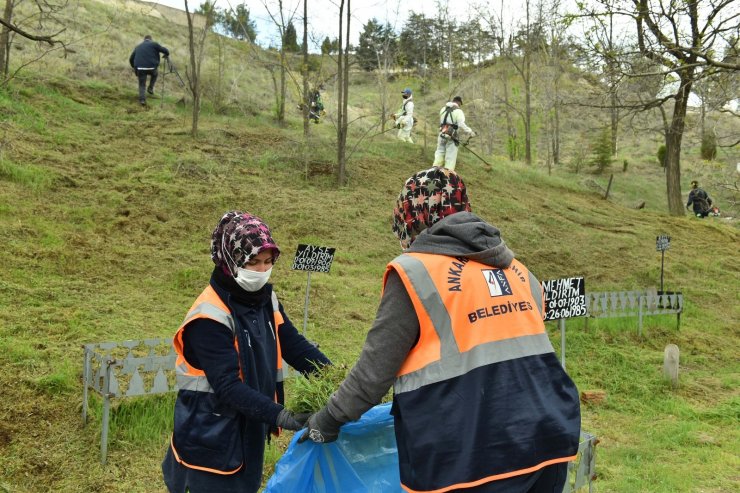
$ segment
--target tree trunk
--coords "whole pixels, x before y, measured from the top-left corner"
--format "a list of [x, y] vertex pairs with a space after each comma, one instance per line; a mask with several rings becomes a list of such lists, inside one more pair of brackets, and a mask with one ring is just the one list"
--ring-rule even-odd
[[676, 94], [675, 103], [672, 118], [666, 139], [666, 173], [667, 195], [669, 213], [674, 216], [681, 216], [685, 214], [681, 193], [680, 178], [680, 159], [682, 138], [685, 126], [685, 119], [688, 101], [693, 79], [693, 70], [689, 69], [681, 73], [681, 85]]
[[303, 0], [303, 59], [302, 73], [303, 79], [303, 123], [304, 145], [303, 153], [304, 159], [305, 179], [308, 180], [309, 176], [309, 123], [310, 101], [308, 75], [308, 66], [309, 60], [307, 42], [308, 38], [307, 31], [308, 24], [307, 17], [307, 6], [308, 0]]
[[349, 43], [350, 11], [350, 0], [346, 0], [347, 8], [347, 12], [346, 16], [347, 20], [347, 33], [346, 40], [343, 34], [343, 21], [345, 0], [340, 0], [339, 23], [338, 49], [337, 110], [337, 185], [341, 187], [345, 185], [346, 181], [346, 156], [347, 110], [348, 82], [349, 68], [348, 70], [349, 59], [347, 51]]
[[343, 20], [344, 0], [340, 0], [339, 9], [338, 50], [337, 90], [337, 128], [337, 171], [336, 176], [338, 185], [341, 186], [344, 179], [345, 151], [343, 142], [342, 121], [342, 112], [343, 80], [344, 76], [343, 67], [343, 54], [344, 50], [343, 41]]
[[617, 93], [615, 88], [611, 88], [610, 100], [611, 136], [611, 149], [612, 155], [616, 155], [617, 150], [618, 138], [619, 111], [617, 97]]
[[503, 85], [504, 109], [507, 126], [507, 146], [508, 156], [511, 162], [517, 160], [519, 156], [517, 150], [518, 145], [516, 129], [511, 115], [510, 104], [508, 94], [508, 73], [504, 72], [502, 79]]
[[447, 16], [448, 30], [448, 82], [448, 92], [452, 91], [453, 83], [453, 73], [452, 50], [452, 35], [451, 22]]
[[[525, 161], [527, 165], [532, 165], [532, 146], [531, 123], [532, 117], [531, 94], [531, 55], [527, 52], [525, 55], [525, 114], [524, 122], [525, 126]], [[528, 46], [526, 50], [530, 50]]]
[[286, 59], [284, 47], [281, 44], [280, 57], [280, 89], [278, 105], [277, 112], [277, 118], [278, 122], [283, 123], [285, 119], [285, 109], [286, 87], [286, 71], [287, 59]]
[[217, 59], [218, 66], [217, 79], [217, 83], [215, 93], [215, 103], [216, 111], [221, 112], [224, 107], [224, 78], [225, 66], [224, 41], [222, 36], [217, 36], [216, 40], [218, 52]]
[[389, 69], [387, 60], [388, 56], [387, 51], [387, 46], [385, 46], [385, 56], [381, 59], [380, 55], [376, 49], [376, 56], [378, 67], [377, 75], [380, 93], [381, 119], [381, 132], [385, 132], [388, 115], [388, 106], [387, 102], [388, 96], [388, 92], [387, 88], [388, 84], [388, 75]]
[[200, 100], [200, 91], [198, 91], [193, 94], [193, 106], [192, 119], [191, 135], [194, 139], [197, 137], [199, 120]]
[[528, 166], [532, 164], [532, 146], [531, 123], [532, 118], [531, 95], [531, 70], [532, 42], [530, 28], [530, 1], [526, 0], [526, 41], [524, 55], [524, 59], [523, 76], [525, 88], [525, 109], [524, 116], [525, 138], [525, 161]]
[[612, 155], [616, 155], [617, 151], [618, 143], [619, 107], [618, 109], [618, 67], [613, 57], [615, 51], [614, 40], [614, 15], [611, 11], [608, 15], [607, 47], [608, 53], [607, 65], [609, 90], [610, 95], [611, 143], [611, 149]]
[[190, 72], [189, 83], [193, 98], [193, 107], [191, 133], [192, 138], [197, 138], [199, 118], [200, 100], [199, 66], [195, 51], [194, 27], [192, 21], [192, 16], [189, 10], [188, 1], [185, 0], [185, 8], [188, 25], [188, 42], [190, 57]]
[[346, 47], [344, 55], [344, 64], [343, 68], [344, 72], [343, 83], [343, 96], [342, 100], [343, 110], [342, 115], [343, 139], [342, 144], [343, 160], [342, 173], [340, 185], [344, 186], [346, 183], [346, 145], [348, 133], [348, 127], [349, 123], [348, 116], [348, 92], [349, 82], [350, 62], [349, 45], [351, 19], [350, 0], [347, 0], [346, 23], [346, 30], [345, 37]]
[[[0, 32], [0, 74], [5, 77], [8, 75], [9, 71], [10, 37], [10, 29], [2, 25], [2, 29]], [[7, 22], [11, 24], [14, 4], [14, 0], [6, 0], [5, 6], [3, 14], [3, 19]]]
[[559, 83], [561, 75], [559, 64], [557, 68], [557, 73], [555, 77], [554, 90], [554, 106], [553, 110], [554, 114], [554, 126], [553, 131], [552, 152], [553, 164], [557, 167], [560, 163], [560, 107], [560, 100], [559, 95], [560, 83]]

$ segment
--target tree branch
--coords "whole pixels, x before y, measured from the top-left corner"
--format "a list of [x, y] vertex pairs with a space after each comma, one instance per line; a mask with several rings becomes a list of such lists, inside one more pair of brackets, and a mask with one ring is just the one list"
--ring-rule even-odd
[[737, 141], [731, 144], [724, 145], [718, 144], [718, 147], [725, 148], [729, 148], [734, 147], [740, 145], [740, 139], [737, 140]]
[[59, 44], [65, 47], [64, 42], [52, 38], [57, 36], [66, 30], [66, 28], [52, 35], [48, 36], [39, 36], [23, 31], [23, 30], [2, 18], [0, 18], [0, 25], [1, 25], [27, 39], [40, 42], [44, 42], [52, 46]]

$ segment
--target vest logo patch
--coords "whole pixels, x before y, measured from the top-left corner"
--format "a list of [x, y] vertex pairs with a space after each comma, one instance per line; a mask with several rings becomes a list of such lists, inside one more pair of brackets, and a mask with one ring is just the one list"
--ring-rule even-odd
[[491, 297], [508, 296], [513, 294], [509, 283], [502, 269], [488, 269], [481, 271], [485, 279]]

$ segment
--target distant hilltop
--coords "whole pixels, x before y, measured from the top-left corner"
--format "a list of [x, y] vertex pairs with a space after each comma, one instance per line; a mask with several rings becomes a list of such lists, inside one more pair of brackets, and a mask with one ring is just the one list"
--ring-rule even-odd
[[[129, 11], [136, 12], [143, 15], [148, 15], [163, 19], [182, 26], [187, 26], [187, 17], [185, 11], [167, 6], [154, 2], [134, 0], [95, 0], [111, 6]], [[205, 25], [205, 17], [196, 13], [193, 18], [193, 23], [195, 28], [203, 28]]]

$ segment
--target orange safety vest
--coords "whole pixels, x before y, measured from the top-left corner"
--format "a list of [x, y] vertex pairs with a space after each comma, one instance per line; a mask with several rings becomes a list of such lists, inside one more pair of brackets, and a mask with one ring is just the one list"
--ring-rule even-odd
[[560, 365], [545, 330], [542, 287], [525, 266], [516, 260], [506, 269], [495, 268], [466, 258], [406, 252], [388, 264], [386, 275], [392, 270], [398, 273], [411, 299], [420, 324], [419, 340], [407, 356], [396, 377], [393, 408], [402, 486], [409, 493], [438, 493], [481, 485], [490, 482], [536, 471], [548, 465], [573, 460], [577, 452], [580, 429], [580, 413], [577, 389]]
[[[235, 332], [236, 326], [230, 310], [210, 284], [195, 301], [174, 336], [173, 343], [176, 354], [176, 373], [178, 393], [175, 414], [175, 427], [171, 441], [171, 446], [175, 459], [184, 466], [217, 474], [234, 474], [242, 468], [241, 451], [241, 441], [238, 415], [203, 408], [215, 405], [214, 392], [203, 371], [190, 365], [184, 356], [184, 346], [183, 339], [184, 329], [191, 321], [201, 318], [211, 319], [229, 328], [234, 336], [234, 344], [238, 354], [239, 348]], [[224, 446], [223, 453], [188, 442], [198, 441], [198, 435], [213, 434], [212, 430], [200, 429], [193, 423], [199, 423], [196, 415], [205, 413], [224, 419], [215, 421], [203, 426], [223, 430], [219, 438], [208, 438], [213, 442]], [[279, 385], [283, 380], [282, 360], [278, 333], [284, 320], [280, 311], [277, 297], [273, 291], [272, 299], [277, 355], [277, 381]], [[191, 399], [192, 392], [205, 393], [207, 397]], [[244, 382], [244, 376], [240, 367], [240, 379]], [[275, 402], [279, 401], [276, 393]]]

